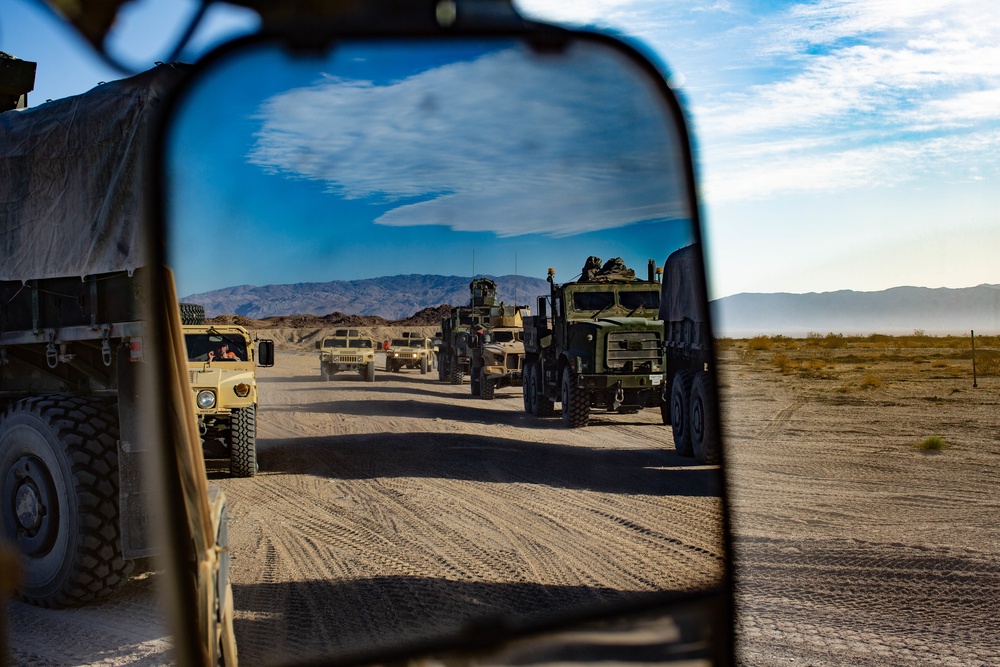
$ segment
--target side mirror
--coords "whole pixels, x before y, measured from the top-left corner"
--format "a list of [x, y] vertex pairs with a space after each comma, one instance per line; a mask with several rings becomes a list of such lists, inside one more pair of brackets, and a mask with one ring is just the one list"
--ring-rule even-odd
[[274, 365], [274, 344], [273, 340], [267, 339], [263, 339], [258, 342], [258, 366], [265, 367], [270, 367]]

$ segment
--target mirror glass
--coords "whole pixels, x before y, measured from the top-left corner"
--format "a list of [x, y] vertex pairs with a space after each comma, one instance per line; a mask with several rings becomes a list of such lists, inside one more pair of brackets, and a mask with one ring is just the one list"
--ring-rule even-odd
[[[574, 350], [616, 322], [658, 318], [659, 285], [622, 288], [610, 301], [593, 285], [570, 304], [545, 281], [551, 267], [556, 285], [577, 281], [591, 258], [619, 258], [643, 280], [673, 252], [697, 242], [681, 127], [660, 83], [625, 52], [598, 40], [572, 40], [562, 49], [536, 50], [518, 39], [345, 41], [324, 54], [290, 55], [278, 46], [260, 45], [218, 58], [185, 90], [168, 129], [166, 163], [167, 255], [182, 301], [202, 304], [216, 323], [239, 324], [276, 343], [275, 364], [257, 371], [256, 447], [259, 471], [243, 479], [212, 472], [230, 500], [229, 539], [240, 659], [255, 664], [367, 650], [453, 634], [477, 626], [515, 625], [671, 594], [711, 591], [724, 580], [722, 479], [719, 467], [678, 455], [658, 407], [590, 410], [586, 427], [566, 428], [557, 396], [553, 418], [526, 412], [520, 374], [502, 368], [484, 396], [487, 373], [455, 383], [442, 355], [415, 362], [406, 354], [439, 346], [446, 307], [418, 321], [403, 321], [423, 309], [470, 304], [472, 277], [489, 277], [511, 319], [539, 315], [539, 295], [548, 316], [565, 309], [592, 324], [591, 333], [562, 342], [567, 362], [586, 374], [586, 355]], [[374, 378], [351, 366], [321, 366], [330, 349], [371, 350], [358, 339], [374, 341]], [[468, 318], [456, 324], [465, 342], [482, 337], [484, 345], [530, 345], [530, 334], [482, 331]], [[617, 341], [619, 371], [644, 352], [640, 333]], [[646, 394], [659, 393], [665, 373], [658, 358], [643, 367]]]

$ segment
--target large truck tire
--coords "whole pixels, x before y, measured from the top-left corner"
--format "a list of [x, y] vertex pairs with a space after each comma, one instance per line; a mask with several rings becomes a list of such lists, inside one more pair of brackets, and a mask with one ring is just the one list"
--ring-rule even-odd
[[692, 453], [697, 461], [702, 464], [718, 464], [720, 445], [715, 395], [711, 373], [699, 371], [693, 381], [691, 390], [690, 409], [690, 426]]
[[569, 428], [578, 428], [587, 426], [589, 422], [589, 414], [590, 410], [588, 393], [578, 386], [575, 375], [568, 366], [563, 370], [561, 386], [561, 404], [563, 425]]
[[693, 455], [690, 424], [691, 413], [690, 408], [691, 390], [694, 378], [694, 372], [689, 370], [682, 370], [675, 374], [671, 389], [670, 403], [671, 411], [671, 425], [675, 449], [680, 456], [689, 457]]
[[252, 405], [246, 408], [232, 409], [229, 435], [230, 441], [230, 472], [233, 477], [245, 478], [254, 476], [258, 470], [256, 451], [256, 439], [255, 418], [256, 406]]
[[200, 304], [184, 303], [180, 303], [179, 306], [182, 325], [201, 325], [205, 324], [205, 313], [204, 306]]
[[451, 384], [458, 385], [462, 384], [464, 380], [464, 372], [463, 372], [460, 364], [456, 358], [452, 358], [450, 361], [450, 367], [449, 380]]
[[480, 369], [473, 368], [470, 373], [470, 389], [472, 397], [478, 397], [481, 393], [481, 376]]
[[447, 364], [446, 359], [437, 358], [437, 362], [438, 378], [441, 382], [445, 381], [447, 374]]
[[533, 383], [533, 378], [532, 373], [533, 369], [533, 365], [529, 363], [524, 365], [522, 380], [522, 391], [523, 407], [526, 414], [534, 414], [532, 393]]
[[368, 382], [375, 382], [375, 361], [371, 361], [366, 363], [365, 368], [365, 380]]
[[480, 397], [484, 400], [494, 400], [497, 381], [495, 378], [483, 377], [482, 373], [480, 373]]
[[119, 513], [118, 422], [114, 405], [104, 400], [63, 395], [26, 398], [9, 406], [0, 418], [0, 479], [3, 534], [22, 552], [22, 576], [19, 592], [21, 599], [36, 605], [55, 608], [79, 605], [107, 595], [124, 585], [135, 564], [122, 556]]
[[429, 362], [426, 356], [421, 359], [420, 368], [420, 374], [427, 374], [429, 370]]

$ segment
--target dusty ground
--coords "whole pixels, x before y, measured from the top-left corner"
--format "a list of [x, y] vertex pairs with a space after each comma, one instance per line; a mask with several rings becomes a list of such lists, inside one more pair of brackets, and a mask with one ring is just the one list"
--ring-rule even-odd
[[[651, 433], [666, 434], [652, 413], [601, 419], [581, 435], [525, 416], [516, 390], [506, 389], [490, 404], [414, 370], [393, 376], [380, 372], [374, 386], [346, 378], [321, 384], [312, 353], [280, 353], [277, 367], [262, 373], [261, 474], [252, 480], [220, 480], [233, 505], [233, 569], [241, 663], [265, 664], [293, 647], [300, 655], [418, 634], [423, 623], [455, 624], [484, 612], [536, 612], [665, 587], [683, 587], [712, 580], [720, 552], [703, 528], [718, 516], [705, 479], [711, 474], [648, 440]], [[745, 665], [1000, 665], [1000, 573], [998, 476], [1000, 377], [981, 377], [973, 390], [968, 364], [948, 350], [774, 348], [726, 350], [722, 367], [738, 583], [738, 650]], [[114, 599], [85, 610], [51, 611], [12, 606], [15, 665], [169, 664], [168, 645], [152, 607], [153, 576], [135, 582]], [[913, 446], [935, 433], [944, 437], [950, 448], [932, 454]]]

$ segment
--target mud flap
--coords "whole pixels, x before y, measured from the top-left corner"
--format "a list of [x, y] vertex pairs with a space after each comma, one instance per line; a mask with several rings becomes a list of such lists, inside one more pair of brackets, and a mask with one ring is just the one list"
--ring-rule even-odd
[[155, 552], [151, 529], [151, 519], [149, 505], [149, 484], [145, 483], [146, 468], [151, 464], [152, 452], [141, 448], [140, 424], [137, 410], [138, 400], [138, 364], [130, 361], [128, 346], [119, 346], [116, 360], [118, 371], [118, 396], [119, 438], [118, 445], [119, 486], [119, 512], [123, 558], [130, 560], [152, 556]]

